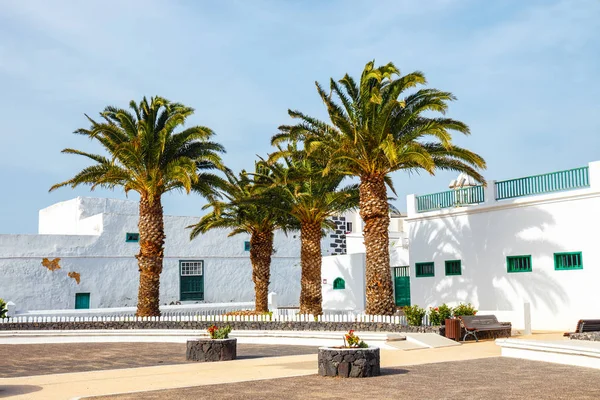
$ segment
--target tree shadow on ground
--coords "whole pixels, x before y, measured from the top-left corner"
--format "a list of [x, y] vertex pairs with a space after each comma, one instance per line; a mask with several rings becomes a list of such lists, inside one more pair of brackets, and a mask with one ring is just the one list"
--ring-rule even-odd
[[39, 391], [43, 389], [43, 388], [39, 386], [29, 385], [0, 385], [0, 398], [13, 397], [11, 396], [22, 395]]

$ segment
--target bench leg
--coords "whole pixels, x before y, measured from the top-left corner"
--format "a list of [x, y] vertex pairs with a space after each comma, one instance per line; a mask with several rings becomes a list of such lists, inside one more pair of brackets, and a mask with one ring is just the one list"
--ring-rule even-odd
[[463, 341], [466, 341], [467, 336], [470, 335], [474, 336], [477, 343], [478, 341], [478, 339], [475, 331], [469, 331], [467, 330], [463, 338]]

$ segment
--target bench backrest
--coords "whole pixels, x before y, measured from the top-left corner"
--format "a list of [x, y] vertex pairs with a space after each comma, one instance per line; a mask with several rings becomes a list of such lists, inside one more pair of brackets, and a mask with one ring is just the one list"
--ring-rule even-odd
[[492, 325], [498, 325], [499, 323], [495, 315], [477, 315], [473, 316], [458, 316], [462, 321], [466, 329], [475, 328], [480, 328]]
[[576, 332], [578, 333], [587, 332], [591, 332], [600, 331], [600, 320], [579, 320], [577, 325]]

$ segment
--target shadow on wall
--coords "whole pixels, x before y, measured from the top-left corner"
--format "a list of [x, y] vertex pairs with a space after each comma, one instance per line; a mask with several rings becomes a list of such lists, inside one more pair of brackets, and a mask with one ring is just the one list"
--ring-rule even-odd
[[[552, 257], [553, 253], [562, 250], [561, 245], [545, 238], [544, 231], [555, 224], [553, 216], [547, 212], [531, 206], [517, 209], [480, 213], [418, 221], [413, 224], [410, 234], [412, 243], [428, 248], [420, 247], [414, 255], [411, 247], [411, 265], [413, 269], [416, 262], [435, 260], [436, 274], [435, 278], [415, 278], [415, 285], [422, 294], [418, 295], [417, 301], [425, 300], [424, 306], [463, 301], [475, 303], [479, 309], [490, 310], [516, 310], [525, 301], [530, 302], [533, 308], [547, 307], [552, 313], [558, 311], [560, 305], [568, 304], [568, 295], [555, 277], [550, 276], [548, 268], [544, 268], [540, 260], [541, 255]], [[532, 255], [532, 272], [507, 273], [506, 257], [512, 255]], [[462, 259], [462, 276], [445, 276], [445, 260]], [[415, 260], [416, 256], [426, 258]]]
[[[323, 258], [322, 269], [322, 278], [327, 280], [327, 284], [322, 284], [323, 304], [323, 308], [327, 310], [364, 310], [364, 254], [360, 253], [356, 254], [331, 256]], [[342, 278], [345, 283], [345, 289], [333, 289], [333, 283], [336, 278]]]

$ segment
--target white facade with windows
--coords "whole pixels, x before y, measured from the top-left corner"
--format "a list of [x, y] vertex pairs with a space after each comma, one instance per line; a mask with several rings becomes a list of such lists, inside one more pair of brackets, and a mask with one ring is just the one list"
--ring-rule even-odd
[[502, 320], [511, 321], [516, 328], [523, 328], [524, 303], [530, 303], [532, 328], [538, 330], [555, 330], [572, 331], [580, 318], [600, 318], [600, 312], [594, 299], [600, 277], [600, 249], [596, 230], [600, 222], [600, 162], [593, 162], [584, 168], [500, 182], [491, 181], [482, 191], [483, 198], [473, 198], [453, 206], [443, 203], [439, 209], [427, 201], [444, 196], [408, 196], [408, 216], [405, 221], [410, 241], [411, 303], [424, 307], [435, 306], [445, 303], [471, 302], [478, 309], [494, 313]]
[[[139, 275], [135, 256], [139, 250], [137, 202], [120, 200], [79, 197], [75, 199], [55, 204], [39, 212], [39, 235], [0, 235], [0, 298], [16, 303], [18, 311], [45, 309], [74, 309], [76, 305], [93, 308], [134, 306], [137, 302]], [[254, 293], [248, 247], [249, 236], [242, 234], [227, 238], [228, 231], [221, 230], [211, 231], [190, 242], [188, 226], [197, 222], [199, 217], [164, 216], [166, 236], [163, 271], [161, 275], [160, 304], [195, 302], [225, 303], [254, 300]], [[272, 262], [270, 291], [278, 292], [279, 306], [297, 305], [300, 291], [300, 269], [298, 233], [285, 234], [276, 232]], [[79, 273], [79, 283], [68, 274]]]

